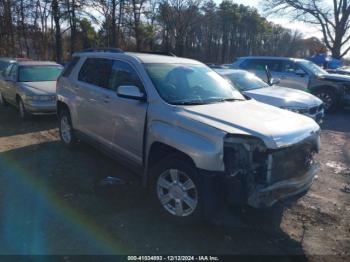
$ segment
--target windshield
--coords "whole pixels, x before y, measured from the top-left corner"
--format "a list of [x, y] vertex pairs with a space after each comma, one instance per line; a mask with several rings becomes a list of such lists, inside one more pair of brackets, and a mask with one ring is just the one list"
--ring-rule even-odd
[[21, 66], [19, 69], [19, 82], [29, 82], [50, 81], [56, 81], [61, 72], [63, 68], [64, 67], [58, 66]]
[[202, 104], [219, 102], [233, 100], [244, 100], [244, 98], [228, 81], [206, 66], [202, 65], [165, 64], [144, 64], [145, 67], [150, 77], [161, 97], [167, 102], [171, 104]]
[[318, 75], [322, 75], [327, 74], [329, 73], [314, 63], [310, 61], [304, 60], [301, 61], [298, 62], [305, 68], [305, 69], [313, 74]]
[[244, 72], [240, 72], [238, 73], [234, 73], [226, 75], [224, 76], [227, 78], [233, 83], [234, 87], [235, 87], [241, 91], [245, 91], [269, 87], [269, 85], [253, 74], [252, 73]]

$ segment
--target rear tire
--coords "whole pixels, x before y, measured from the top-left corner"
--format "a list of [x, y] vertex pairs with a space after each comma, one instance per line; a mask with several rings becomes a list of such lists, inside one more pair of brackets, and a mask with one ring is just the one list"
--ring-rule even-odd
[[78, 141], [74, 133], [74, 130], [72, 125], [71, 118], [70, 114], [68, 110], [64, 109], [59, 114], [59, 133], [61, 140], [62, 143], [68, 148], [74, 148], [76, 145]]
[[198, 220], [202, 217], [203, 211], [203, 206], [202, 193], [199, 187], [197, 168], [191, 163], [179, 155], [175, 154], [167, 157], [158, 162], [150, 171], [151, 179], [151, 185], [154, 201], [161, 211], [164, 214], [169, 218], [179, 222], [186, 223]]
[[318, 89], [311, 93], [313, 94], [323, 101], [325, 110], [327, 112], [334, 112], [338, 107], [338, 98], [336, 94], [333, 90], [326, 88], [322, 88]]

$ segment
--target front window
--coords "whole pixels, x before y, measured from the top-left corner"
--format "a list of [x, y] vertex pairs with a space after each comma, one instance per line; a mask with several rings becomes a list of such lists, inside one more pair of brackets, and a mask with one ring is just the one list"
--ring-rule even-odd
[[244, 100], [244, 98], [228, 81], [206, 66], [202, 65], [164, 64], [144, 64], [145, 67], [150, 77], [161, 97], [167, 102], [171, 104], [180, 104], [189, 105], [213, 103], [227, 101]]
[[243, 73], [233, 73], [225, 76], [233, 83], [233, 86], [242, 91], [246, 91], [268, 87], [270, 86], [252, 73], [241, 72]]
[[62, 70], [62, 66], [21, 66], [19, 69], [19, 82], [30, 82], [49, 81], [56, 81]]
[[315, 75], [324, 75], [329, 73], [327, 72], [320, 67], [314, 63], [310, 61], [304, 60], [298, 62], [308, 71]]

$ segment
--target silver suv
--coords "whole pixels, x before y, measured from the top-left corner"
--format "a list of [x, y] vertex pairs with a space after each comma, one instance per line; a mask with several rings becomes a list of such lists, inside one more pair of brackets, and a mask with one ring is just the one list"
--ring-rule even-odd
[[320, 128], [314, 120], [298, 114], [260, 103], [254, 100], [247, 100], [222, 77], [205, 65], [195, 60], [161, 55], [122, 52], [117, 50], [92, 50], [76, 53], [58, 80], [57, 92], [60, 136], [64, 145], [72, 147], [80, 140], [84, 140], [117, 159], [121, 160], [141, 173], [145, 186], [150, 186], [157, 204], [166, 214], [181, 220], [193, 219], [216, 213], [212, 211], [227, 202], [248, 204], [254, 207], [267, 207], [286, 197], [298, 195], [308, 190], [313, 181], [318, 165], [313, 159], [314, 153], [318, 152], [320, 141]]
[[333, 111], [342, 105], [350, 105], [350, 76], [331, 74], [321, 68], [312, 62], [307, 60], [294, 58], [281, 57], [253, 56], [239, 58], [229, 67], [247, 70], [252, 72], [265, 81], [266, 79], [265, 67], [267, 66], [270, 70], [273, 78], [280, 80], [280, 85], [301, 90], [306, 90], [318, 97], [323, 101], [326, 111]]

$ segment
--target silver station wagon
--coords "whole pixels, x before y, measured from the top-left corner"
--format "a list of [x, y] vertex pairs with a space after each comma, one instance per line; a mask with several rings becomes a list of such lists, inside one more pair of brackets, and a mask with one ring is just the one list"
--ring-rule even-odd
[[3, 76], [0, 80], [0, 103], [5, 104], [12, 104], [18, 108], [20, 117], [24, 119], [28, 118], [30, 115], [49, 114], [56, 114], [56, 82], [58, 77], [63, 69], [61, 65], [53, 62], [31, 61], [17, 61], [11, 63], [2, 73]]

